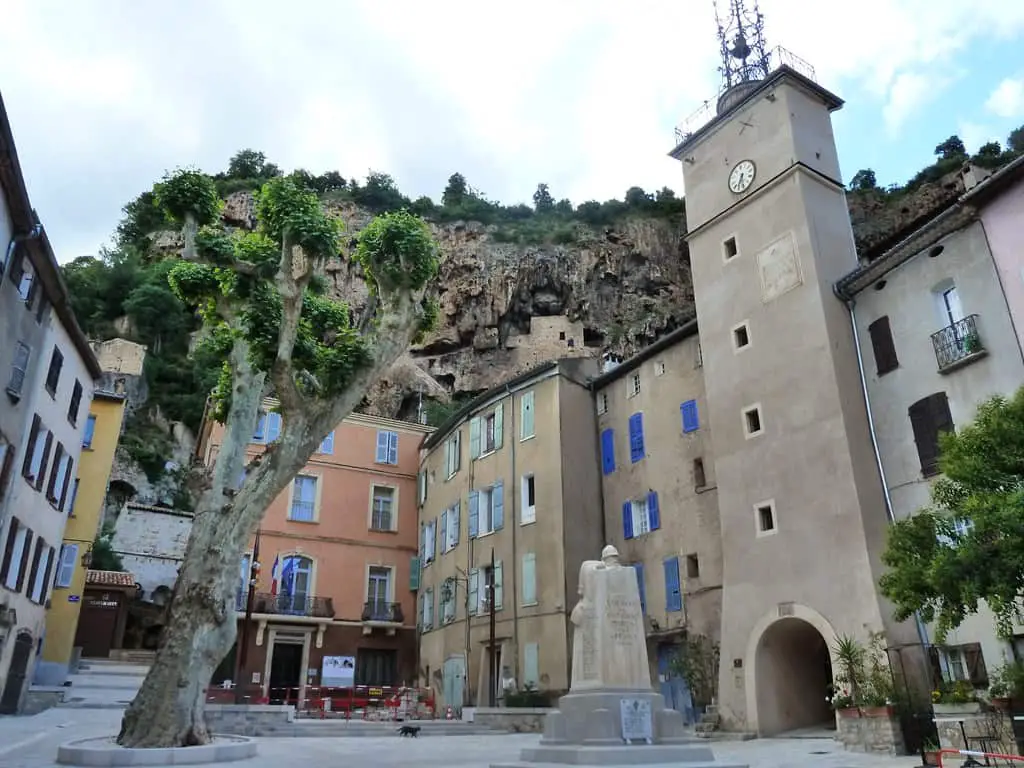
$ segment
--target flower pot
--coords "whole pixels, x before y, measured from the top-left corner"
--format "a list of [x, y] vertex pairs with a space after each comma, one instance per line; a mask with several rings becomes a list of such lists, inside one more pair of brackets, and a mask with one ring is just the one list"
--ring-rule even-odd
[[978, 702], [969, 702], [965, 703], [934, 703], [933, 710], [936, 715], [966, 715], [980, 713], [982, 705]]
[[864, 717], [892, 717], [894, 712], [892, 705], [880, 705], [878, 706], [866, 706], [861, 708]]
[[1012, 702], [1009, 697], [993, 697], [991, 700], [992, 707], [997, 711], [1004, 712], [1008, 712], [1011, 710]]
[[840, 718], [861, 718], [861, 712], [859, 708], [855, 707], [849, 707], [847, 708], [841, 708], [836, 710]]
[[924, 750], [924, 765], [929, 766], [939, 766], [939, 750]]

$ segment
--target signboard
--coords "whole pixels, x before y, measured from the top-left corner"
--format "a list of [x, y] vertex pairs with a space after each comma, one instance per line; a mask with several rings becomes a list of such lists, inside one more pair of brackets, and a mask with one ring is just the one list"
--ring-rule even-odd
[[81, 598], [80, 597], [79, 595], [69, 595], [68, 598], [68, 602], [71, 603], [75, 603], [79, 602]]
[[651, 703], [649, 699], [629, 699], [625, 698], [620, 700], [620, 711], [622, 734], [622, 739], [628, 744], [635, 740], [642, 740], [649, 744], [653, 741], [653, 728]]
[[324, 656], [322, 660], [321, 679], [321, 685], [325, 687], [352, 687], [354, 683], [354, 676], [355, 656]]

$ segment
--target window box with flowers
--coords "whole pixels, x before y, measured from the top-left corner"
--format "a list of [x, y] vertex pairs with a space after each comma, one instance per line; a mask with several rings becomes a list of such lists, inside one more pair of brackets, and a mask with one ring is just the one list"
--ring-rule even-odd
[[975, 690], [969, 682], [960, 679], [960, 681], [943, 683], [940, 687], [932, 692], [933, 710], [936, 715], [963, 715], [981, 713], [981, 704], [977, 699]]

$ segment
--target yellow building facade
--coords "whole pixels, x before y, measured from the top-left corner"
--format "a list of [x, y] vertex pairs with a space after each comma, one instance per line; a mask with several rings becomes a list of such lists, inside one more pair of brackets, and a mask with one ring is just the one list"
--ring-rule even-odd
[[142, 375], [145, 347], [119, 338], [93, 346], [104, 372], [102, 385], [95, 390], [84, 435], [77, 476], [73, 482], [71, 500], [46, 623], [46, 630], [41, 661], [38, 665], [37, 681], [44, 684], [59, 685], [65, 680], [71, 663], [93, 542], [100, 530], [108, 485], [125, 415], [129, 379]]

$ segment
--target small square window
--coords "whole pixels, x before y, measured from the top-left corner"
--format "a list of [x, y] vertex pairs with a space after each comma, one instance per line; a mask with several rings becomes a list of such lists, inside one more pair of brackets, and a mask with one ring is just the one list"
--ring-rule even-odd
[[566, 338], [566, 334], [564, 331], [560, 331], [559, 334], [559, 340], [563, 340], [563, 342]]
[[738, 351], [748, 346], [750, 343], [749, 324], [745, 321], [732, 329], [732, 337], [734, 349]]
[[744, 427], [747, 437], [753, 437], [761, 434], [763, 428], [759, 405], [754, 405], [744, 409], [743, 414]]
[[754, 508], [757, 536], [766, 536], [777, 532], [774, 505], [774, 501], [767, 501], [756, 504]]
[[641, 382], [639, 372], [630, 376], [629, 387], [629, 397], [633, 397], [639, 394], [641, 389]]
[[706, 485], [706, 478], [704, 464], [702, 458], [695, 458], [693, 461], [693, 473], [695, 489], [703, 489]]
[[732, 236], [723, 241], [723, 256], [725, 261], [730, 261], [738, 255], [738, 247], [736, 237]]
[[665, 363], [662, 361], [655, 361], [655, 375], [660, 376], [664, 375], [666, 371]]
[[686, 556], [686, 574], [687, 578], [699, 578], [700, 574], [699, 559], [697, 554], [690, 554]]
[[597, 414], [600, 415], [607, 413], [608, 407], [608, 397], [606, 392], [597, 393], [596, 402], [596, 406]]

